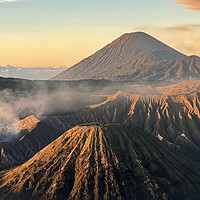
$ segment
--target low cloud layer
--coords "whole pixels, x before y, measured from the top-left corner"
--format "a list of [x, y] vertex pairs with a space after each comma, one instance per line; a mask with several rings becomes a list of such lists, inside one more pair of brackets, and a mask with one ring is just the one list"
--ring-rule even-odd
[[194, 10], [200, 10], [200, 0], [176, 0], [177, 3], [185, 5], [187, 9]]
[[26, 67], [22, 68], [23, 67], [5, 66], [0, 66], [0, 76], [5, 77], [20, 78], [34, 80], [47, 80], [67, 69], [67, 67], [31, 67], [33, 68], [29, 67], [30, 68]]
[[69, 111], [71, 106], [73, 106], [73, 102], [77, 102], [76, 99], [80, 99], [75, 92], [73, 94], [66, 89], [64, 90], [60, 90], [50, 93], [44, 90], [43, 91], [39, 91], [35, 94], [21, 94], [19, 95], [10, 91], [6, 90], [0, 92], [0, 135], [3, 135], [5, 138], [5, 135], [14, 135], [19, 132], [13, 128], [13, 123], [14, 123], [32, 114], [39, 118], [45, 115], [57, 113], [64, 111]]

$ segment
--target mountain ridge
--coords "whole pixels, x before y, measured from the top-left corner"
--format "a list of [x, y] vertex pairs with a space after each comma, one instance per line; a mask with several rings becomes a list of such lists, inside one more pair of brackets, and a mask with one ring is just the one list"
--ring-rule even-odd
[[[135, 86], [130, 88], [129, 92], [123, 91], [104, 96], [101, 101], [91, 104], [85, 108], [75, 112], [58, 114], [47, 116], [41, 120], [33, 130], [22, 138], [7, 143], [3, 142], [0, 143], [0, 149], [3, 149], [3, 156], [0, 156], [0, 169], [6, 169], [21, 164], [29, 159], [39, 151], [58, 137], [64, 132], [69, 129], [80, 124], [90, 123], [113, 124], [124, 124], [138, 128], [155, 137], [161, 136], [164, 141], [168, 142], [169, 146], [179, 146], [184, 149], [188, 149], [193, 159], [200, 162], [199, 156], [200, 154], [200, 139], [199, 135], [200, 119], [200, 81], [189, 81], [191, 82], [180, 83], [170, 86], [156, 88], [157, 93], [151, 88], [146, 88]], [[134, 93], [130, 93], [131, 90], [136, 92]], [[183, 133], [186, 137], [182, 137]], [[138, 90], [134, 87], [139, 87]]]

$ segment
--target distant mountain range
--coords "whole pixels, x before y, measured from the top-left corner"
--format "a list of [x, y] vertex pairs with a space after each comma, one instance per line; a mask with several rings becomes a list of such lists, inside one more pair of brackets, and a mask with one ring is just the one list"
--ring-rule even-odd
[[6, 66], [0, 66], [0, 76], [3, 77], [20, 78], [34, 80], [46, 80], [50, 78], [56, 74], [60, 73], [68, 68], [66, 67], [30, 67], [32, 68], [27, 67], [24, 68], [20, 67], [8, 66], [10, 65]]
[[121, 81], [135, 81], [139, 80], [148, 81], [183, 81], [193, 79], [200, 79], [200, 57], [196, 56], [187, 56], [181, 53], [143, 32], [136, 32], [134, 33], [128, 33], [123, 35], [94, 54], [75, 65], [57, 75], [52, 78], [54, 80], [71, 80], [94, 79], [105, 79]]

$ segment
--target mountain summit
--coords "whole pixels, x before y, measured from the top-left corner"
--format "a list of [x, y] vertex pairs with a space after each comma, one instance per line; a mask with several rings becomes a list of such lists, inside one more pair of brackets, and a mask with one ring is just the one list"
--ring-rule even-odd
[[185, 57], [186, 56], [163, 43], [151, 36], [143, 32], [136, 32], [132, 33], [126, 33], [122, 35], [122, 36], [115, 40], [110, 44], [105, 47], [108, 48], [114, 47], [114, 48], [118, 47], [122, 48], [124, 54], [127, 54], [124, 56], [131, 54], [137, 54], [141, 52], [145, 52], [149, 51], [153, 52], [158, 51], [164, 52], [163, 53], [159, 58], [157, 56], [157, 59], [162, 60], [167, 59], [165, 60], [172, 59], [180, 59]]
[[[148, 81], [168, 81], [181, 80], [197, 79], [200, 75], [200, 58], [196, 56], [197, 57], [189, 57], [183, 54], [168, 46], [151, 36], [145, 33], [141, 32], [137, 32], [133, 33], [127, 33], [123, 35], [94, 54], [68, 69], [63, 72], [52, 78], [54, 80], [72, 80], [95, 79], [105, 79], [123, 81], [133, 81], [137, 80]], [[194, 62], [190, 60], [196, 60]]]

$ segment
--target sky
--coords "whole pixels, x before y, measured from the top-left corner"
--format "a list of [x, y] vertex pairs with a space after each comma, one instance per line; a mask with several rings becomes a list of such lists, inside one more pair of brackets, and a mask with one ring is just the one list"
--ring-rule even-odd
[[153, 36], [174, 48], [188, 55], [200, 55], [200, 0], [105, 0], [11, 0], [0, 0], [0, 65], [11, 65], [21, 67], [45, 67], [72, 66], [84, 58], [92, 54], [123, 34], [128, 32], [143, 31]]

